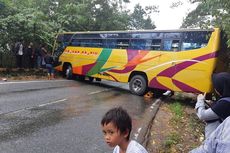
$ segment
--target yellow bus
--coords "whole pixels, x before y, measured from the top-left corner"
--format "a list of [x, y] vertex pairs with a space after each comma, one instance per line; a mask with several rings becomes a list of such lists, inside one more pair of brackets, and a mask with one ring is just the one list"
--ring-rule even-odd
[[64, 76], [69, 79], [76, 75], [82, 78], [88, 77], [91, 82], [94, 79], [99, 80], [103, 79], [126, 83], [129, 82], [129, 86], [132, 93], [138, 95], [144, 95], [149, 89], [153, 89], [190, 92], [194, 93], [209, 92], [212, 90], [211, 77], [212, 73], [217, 70], [218, 56], [220, 52], [220, 29], [214, 28], [215, 29], [201, 30], [194, 29], [168, 30], [147, 30], [125, 31], [105, 31], [83, 32], [76, 32], [62, 33], [57, 36], [55, 47], [54, 54], [58, 60], [58, 65], [56, 66], [56, 70], [63, 72]]

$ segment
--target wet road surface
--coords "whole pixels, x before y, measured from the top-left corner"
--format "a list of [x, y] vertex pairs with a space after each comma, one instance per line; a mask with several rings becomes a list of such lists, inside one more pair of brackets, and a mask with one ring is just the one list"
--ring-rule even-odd
[[130, 94], [126, 84], [122, 84], [106, 81], [102, 81], [102, 83], [92, 83], [62, 80], [58, 80], [56, 81], [43, 81], [21, 82], [8, 82], [4, 83], [0, 82], [0, 147], [1, 153], [71, 153], [96, 153], [111, 152], [111, 149], [104, 143], [102, 133], [100, 127], [100, 121], [105, 112], [111, 108], [117, 106], [121, 106], [127, 109], [133, 120], [133, 135], [138, 136], [135, 132], [143, 125], [146, 112], [152, 104], [152, 101], [147, 101], [141, 97]]

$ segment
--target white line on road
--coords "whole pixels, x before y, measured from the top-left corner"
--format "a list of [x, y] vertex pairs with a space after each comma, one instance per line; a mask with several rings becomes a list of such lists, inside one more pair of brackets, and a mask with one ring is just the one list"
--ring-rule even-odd
[[59, 100], [58, 100], [46, 103], [38, 105], [38, 106], [27, 107], [22, 109], [12, 111], [5, 113], [0, 113], [0, 115], [7, 114], [15, 114], [26, 110], [30, 110], [30, 109], [42, 107], [54, 104], [63, 102], [67, 100], [68, 99], [61, 99]]
[[66, 99], [63, 99], [59, 100], [47, 103], [38, 105], [38, 107], [41, 107], [54, 104], [62, 102], [68, 100]]
[[93, 92], [88, 93], [87, 95], [91, 95], [101, 93], [103, 92], [113, 90], [111, 89], [103, 89], [105, 90], [101, 90]]
[[[58, 103], [60, 103], [68, 100], [66, 99], [62, 99], [54, 101], [53, 101], [46, 103], [42, 104], [29, 107], [21, 108], [23, 109], [14, 110], [9, 112], [3, 113], [0, 112], [0, 115], [7, 114], [15, 114], [23, 111], [32, 109], [46, 106]], [[3, 82], [1, 83], [0, 81], [0, 85], [3, 84], [18, 84], [29, 83], [33, 83], [48, 82], [48, 80], [42, 80], [40, 81], [27, 81], [11, 82]], [[105, 90], [101, 90], [93, 92], [88, 93], [87, 95], [91, 95], [101, 93], [103, 92], [113, 90], [111, 89], [103, 89]], [[65, 81], [71, 81], [69, 80], [53, 80], [50, 82], [54, 81], [58, 82]]]
[[[15, 114], [26, 110], [30, 110], [30, 109], [42, 107], [54, 104], [60, 103], [68, 100], [64, 98], [65, 99], [61, 99], [54, 101], [42, 104], [35, 106], [23, 108], [24, 109], [15, 110], [8, 112], [4, 113], [0, 113], [0, 115], [7, 114]], [[92, 92], [86, 95], [91, 95], [96, 94], [107, 91], [112, 90], [110, 89], [104, 89], [106, 90], [95, 91], [97, 92]]]

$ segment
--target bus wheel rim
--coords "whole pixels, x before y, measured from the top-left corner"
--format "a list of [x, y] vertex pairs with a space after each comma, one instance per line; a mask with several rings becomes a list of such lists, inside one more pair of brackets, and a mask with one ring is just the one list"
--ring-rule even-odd
[[71, 74], [72, 69], [69, 67], [68, 67], [66, 71], [66, 76], [70, 76]]
[[133, 83], [133, 89], [135, 92], [139, 92], [143, 87], [142, 81], [140, 79], [136, 79]]

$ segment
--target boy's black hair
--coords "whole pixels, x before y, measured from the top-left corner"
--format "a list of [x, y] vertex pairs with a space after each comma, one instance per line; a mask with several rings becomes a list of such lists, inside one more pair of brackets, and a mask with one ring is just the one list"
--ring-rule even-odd
[[101, 121], [101, 125], [106, 125], [111, 122], [114, 124], [121, 133], [122, 134], [123, 134], [128, 130], [129, 133], [127, 139], [128, 141], [130, 137], [130, 133], [132, 129], [132, 122], [131, 118], [127, 112], [126, 110], [121, 107], [115, 107], [117, 108], [113, 108], [108, 111], [103, 117]]

